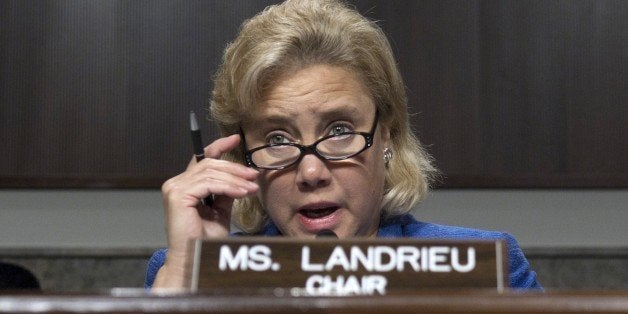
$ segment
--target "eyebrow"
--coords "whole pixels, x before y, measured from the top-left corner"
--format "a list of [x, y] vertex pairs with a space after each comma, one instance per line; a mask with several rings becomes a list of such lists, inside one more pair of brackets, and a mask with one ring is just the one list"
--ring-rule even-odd
[[[328, 109], [322, 109], [320, 112], [322, 120], [328, 120], [339, 116], [344, 117], [352, 117], [361, 112], [362, 111], [353, 106], [344, 106]], [[284, 114], [273, 113], [267, 116], [262, 119], [253, 119], [248, 122], [252, 123], [269, 122], [275, 124], [280, 124], [291, 123], [293, 120], [292, 115], [288, 112]]]

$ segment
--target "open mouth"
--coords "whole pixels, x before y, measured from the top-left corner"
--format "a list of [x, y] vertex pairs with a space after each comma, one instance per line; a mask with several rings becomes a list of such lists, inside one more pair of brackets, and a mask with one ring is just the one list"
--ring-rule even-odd
[[337, 206], [333, 206], [331, 207], [327, 207], [311, 209], [302, 209], [298, 212], [302, 215], [310, 219], [317, 219], [325, 217], [330, 215], [335, 212], [338, 208]]

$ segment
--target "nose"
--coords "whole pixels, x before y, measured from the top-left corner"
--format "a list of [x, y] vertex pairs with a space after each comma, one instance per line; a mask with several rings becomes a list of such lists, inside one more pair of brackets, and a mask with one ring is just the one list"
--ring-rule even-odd
[[296, 183], [300, 188], [311, 189], [325, 186], [329, 184], [331, 179], [331, 173], [325, 161], [312, 154], [305, 154], [297, 166]]

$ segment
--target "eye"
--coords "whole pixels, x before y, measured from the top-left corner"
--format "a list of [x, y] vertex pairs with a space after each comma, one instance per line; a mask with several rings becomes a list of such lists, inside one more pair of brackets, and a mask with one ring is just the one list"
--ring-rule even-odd
[[329, 135], [338, 135], [346, 133], [351, 132], [353, 131], [351, 127], [346, 124], [339, 123], [332, 126], [328, 134]]
[[267, 136], [267, 143], [271, 145], [275, 145], [282, 144], [290, 143], [290, 141], [284, 134], [278, 133], [272, 133]]

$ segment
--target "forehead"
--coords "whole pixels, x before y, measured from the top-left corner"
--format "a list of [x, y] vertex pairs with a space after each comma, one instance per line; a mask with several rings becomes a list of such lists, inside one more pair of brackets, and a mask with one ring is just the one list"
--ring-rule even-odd
[[265, 93], [260, 102], [255, 105], [250, 117], [251, 121], [263, 120], [271, 116], [284, 117], [313, 116], [312, 117], [342, 114], [368, 115], [375, 110], [373, 99], [370, 92], [355, 73], [345, 68], [326, 65], [315, 65], [306, 68], [286, 73], [278, 77]]

